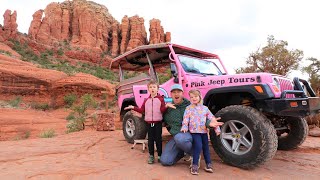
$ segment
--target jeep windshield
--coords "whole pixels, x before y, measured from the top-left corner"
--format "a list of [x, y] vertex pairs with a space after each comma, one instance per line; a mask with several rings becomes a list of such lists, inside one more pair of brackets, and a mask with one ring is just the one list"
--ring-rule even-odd
[[206, 75], [222, 75], [222, 73], [215, 63], [211, 61], [187, 56], [179, 55], [178, 57], [180, 61], [182, 67], [186, 73], [192, 73]]

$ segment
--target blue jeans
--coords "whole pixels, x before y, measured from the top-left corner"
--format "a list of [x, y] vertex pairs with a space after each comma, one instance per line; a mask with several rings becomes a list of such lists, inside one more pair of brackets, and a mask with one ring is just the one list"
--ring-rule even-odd
[[206, 164], [210, 164], [211, 163], [209, 147], [208, 138], [208, 134], [206, 133], [192, 133], [193, 145], [193, 165], [198, 165], [199, 158], [201, 151], [202, 150], [203, 150], [203, 154]]
[[162, 153], [160, 161], [161, 161], [162, 165], [166, 166], [170, 166], [173, 165], [182, 158], [184, 157], [184, 152], [185, 152], [191, 155], [192, 153], [192, 138], [191, 134], [187, 132], [188, 133], [179, 133], [177, 134], [166, 144], [164, 149]]

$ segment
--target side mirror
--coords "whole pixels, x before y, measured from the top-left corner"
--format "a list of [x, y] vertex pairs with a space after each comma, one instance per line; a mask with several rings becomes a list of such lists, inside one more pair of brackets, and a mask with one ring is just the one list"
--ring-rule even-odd
[[170, 63], [171, 74], [172, 74], [174, 78], [174, 82], [177, 83], [179, 82], [179, 80], [177, 76], [178, 76], [177, 69], [174, 63]]

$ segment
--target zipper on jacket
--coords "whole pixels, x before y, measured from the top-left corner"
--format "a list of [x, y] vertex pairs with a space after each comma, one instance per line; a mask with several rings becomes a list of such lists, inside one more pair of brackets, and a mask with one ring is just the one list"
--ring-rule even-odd
[[154, 127], [153, 118], [153, 98], [151, 96], [152, 100], [152, 118], [151, 127]]

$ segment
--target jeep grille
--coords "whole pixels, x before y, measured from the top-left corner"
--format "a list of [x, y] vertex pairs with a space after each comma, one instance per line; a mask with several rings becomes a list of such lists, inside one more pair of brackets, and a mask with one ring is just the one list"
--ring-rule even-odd
[[[278, 78], [280, 85], [281, 92], [285, 90], [294, 90], [294, 88], [292, 83], [289, 79], [281, 78], [278, 77]], [[288, 94], [287, 93], [286, 98], [293, 98], [296, 97], [292, 94]]]

